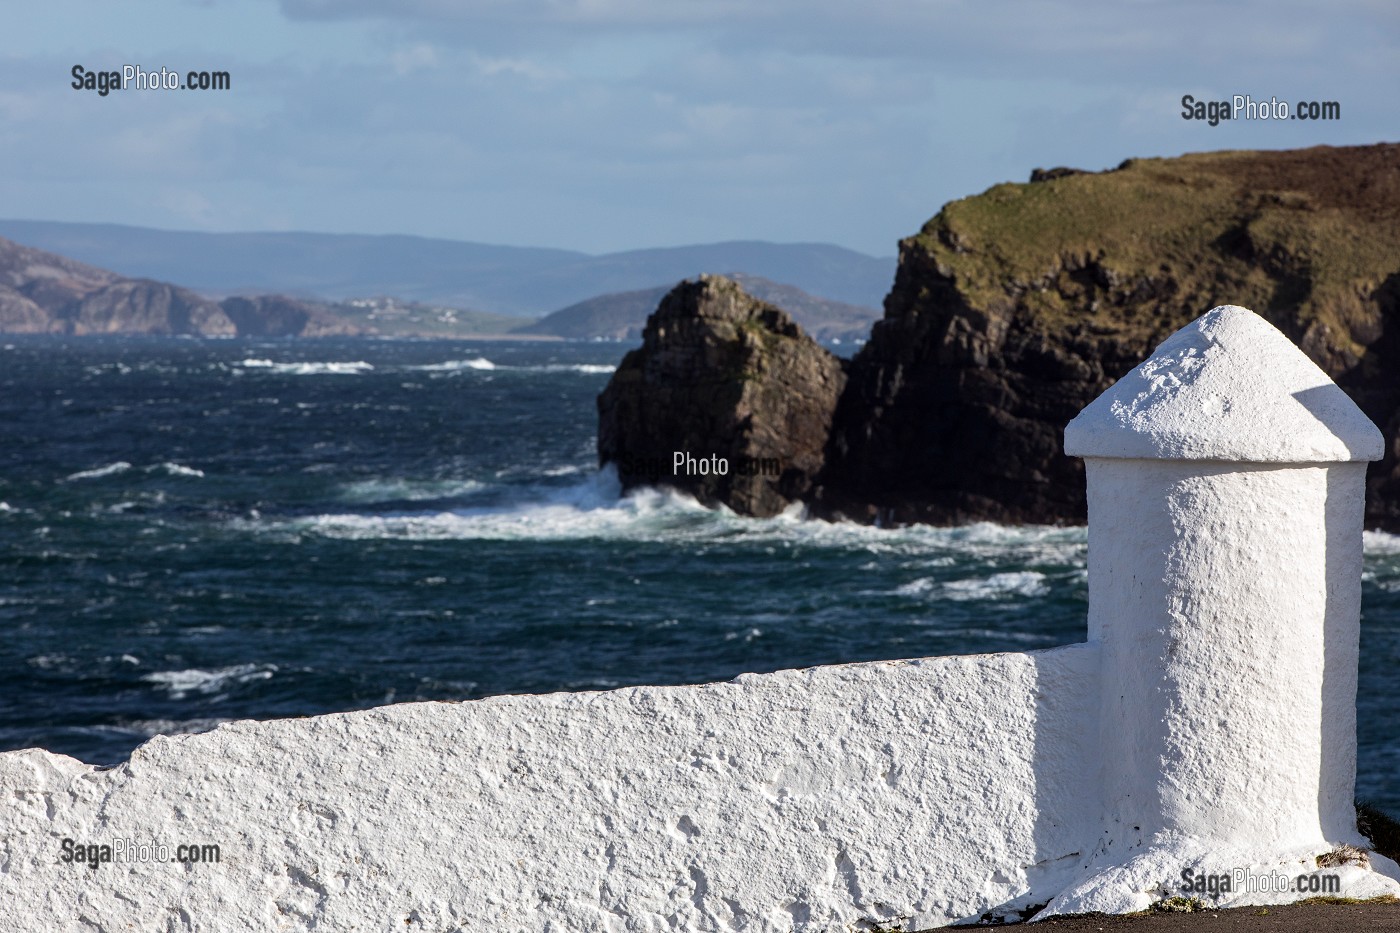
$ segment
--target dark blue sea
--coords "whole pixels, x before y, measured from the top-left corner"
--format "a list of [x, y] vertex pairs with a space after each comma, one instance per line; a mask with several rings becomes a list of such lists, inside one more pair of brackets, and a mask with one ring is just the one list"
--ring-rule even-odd
[[[8, 337], [0, 347], [0, 748], [43, 747], [94, 763], [115, 763], [153, 734], [204, 730], [231, 719], [300, 716], [407, 701], [719, 680], [750, 672], [837, 662], [1040, 648], [1083, 640], [1086, 608], [1085, 532], [1075, 528], [977, 526], [891, 530], [808, 521], [795, 514], [767, 520], [744, 519], [659, 490], [620, 497], [614, 477], [595, 469], [596, 397], [627, 347], [618, 344], [335, 340], [295, 341]], [[1359, 793], [1400, 814], [1400, 538], [1368, 534], [1362, 636]]]

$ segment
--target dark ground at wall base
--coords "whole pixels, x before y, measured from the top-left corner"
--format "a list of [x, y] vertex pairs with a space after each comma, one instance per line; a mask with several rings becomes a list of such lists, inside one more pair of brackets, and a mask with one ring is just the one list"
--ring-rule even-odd
[[[1224, 910], [1203, 910], [1187, 913], [1148, 913], [1129, 915], [1086, 915], [1053, 918], [1031, 925], [1017, 925], [1031, 933], [1156, 933], [1253, 933], [1257, 931], [1280, 931], [1284, 933], [1358, 933], [1400, 931], [1400, 901], [1370, 901], [1358, 903], [1304, 903], [1281, 906], [1247, 907]], [[985, 926], [958, 929], [990, 929]]]

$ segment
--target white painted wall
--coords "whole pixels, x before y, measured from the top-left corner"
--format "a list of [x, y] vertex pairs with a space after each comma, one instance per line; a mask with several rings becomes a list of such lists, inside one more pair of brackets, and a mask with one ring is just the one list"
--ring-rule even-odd
[[[38, 749], [0, 754], [0, 930], [88, 930], [777, 931], [916, 929], [1052, 902], [1043, 913], [1134, 910], [1179, 892], [1181, 870], [1316, 872], [1316, 855], [1357, 838], [1351, 804], [1355, 748], [1355, 688], [1364, 461], [1379, 456], [1379, 432], [1284, 337], [1249, 312], [1225, 307], [1183, 329], [1069, 426], [1067, 452], [1087, 458], [1090, 500], [1090, 641], [1049, 651], [846, 665], [741, 677], [732, 683], [397, 706], [307, 719], [227, 724], [205, 735], [153, 738], [118, 769], [100, 770]], [[117, 863], [90, 868], [60, 860], [65, 837], [83, 845], [217, 843], [219, 864]], [[1375, 856], [1371, 865], [1337, 868], [1349, 896], [1400, 892], [1400, 866]], [[1281, 903], [1305, 895], [1240, 893], [1219, 903]]]
[[[0, 928], [29, 930], [32, 917], [47, 917], [46, 929], [101, 929], [582, 931], [915, 929], [943, 924], [1019, 898], [1043, 902], [1064, 884], [1096, 802], [1086, 793], [1097, 734], [1096, 647], [1080, 645], [1040, 652], [837, 666], [741, 677], [733, 683], [391, 706], [369, 712], [225, 725], [208, 734], [151, 740], [122, 767], [104, 772], [39, 750], [0, 755], [0, 785], [7, 794], [0, 863]], [[96, 871], [58, 861], [64, 836], [89, 844], [127, 836], [146, 843], [217, 842], [223, 859], [214, 865], [101, 865]]]

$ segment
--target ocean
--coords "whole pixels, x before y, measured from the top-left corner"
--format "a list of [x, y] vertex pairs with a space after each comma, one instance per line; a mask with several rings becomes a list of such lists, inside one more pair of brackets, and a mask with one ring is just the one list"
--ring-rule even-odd
[[[0, 749], [39, 746], [97, 764], [116, 764], [152, 734], [206, 730], [225, 720], [313, 715], [414, 700], [465, 700], [491, 695], [715, 681], [750, 672], [850, 661], [1035, 649], [1084, 640], [1086, 602], [1085, 529], [1050, 527], [877, 528], [806, 520], [796, 513], [764, 520], [742, 518], [660, 490], [621, 496], [614, 476], [595, 467], [596, 397], [627, 347], [615, 343], [0, 337], [0, 669]], [[1368, 532], [1363, 601], [1358, 794], [1400, 816], [1400, 538]]]

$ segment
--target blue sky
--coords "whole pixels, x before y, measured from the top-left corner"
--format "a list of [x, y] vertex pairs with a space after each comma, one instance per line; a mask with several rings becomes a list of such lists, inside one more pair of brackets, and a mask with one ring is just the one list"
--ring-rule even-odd
[[[1125, 158], [1217, 149], [1359, 144], [1400, 139], [1400, 7], [1391, 0], [1341, 0], [1326, 8], [1298, 2], [1170, 3], [1141, 0], [1006, 2], [758, 0], [413, 0], [383, 5], [360, 0], [158, 0], [136, 4], [61, 0], [0, 11], [0, 215], [15, 218], [125, 223], [176, 229], [400, 233], [597, 252], [736, 239], [830, 242], [885, 256], [946, 202], [1057, 164], [1101, 170]], [[74, 64], [96, 71], [131, 65], [231, 72], [229, 92], [128, 92], [103, 96], [69, 87]], [[1340, 121], [1206, 124], [1181, 119], [1181, 96], [1339, 101]]]

